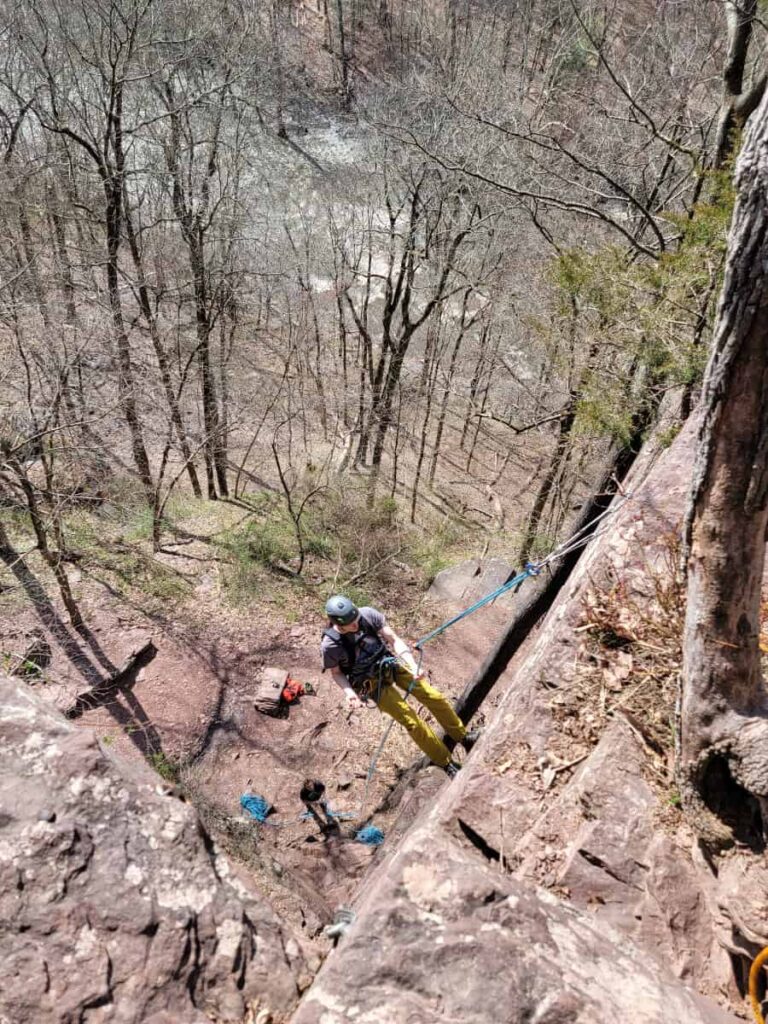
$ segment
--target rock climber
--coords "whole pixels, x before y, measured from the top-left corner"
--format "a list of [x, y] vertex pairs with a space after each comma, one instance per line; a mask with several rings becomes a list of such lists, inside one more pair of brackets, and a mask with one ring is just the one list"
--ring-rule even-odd
[[425, 675], [420, 673], [408, 646], [387, 623], [383, 613], [371, 607], [358, 607], [345, 595], [333, 595], [326, 603], [325, 610], [329, 620], [321, 641], [323, 671], [328, 670], [343, 692], [348, 706], [357, 707], [370, 700], [404, 727], [421, 750], [453, 779], [461, 767], [453, 760], [447, 747], [416, 713], [399, 691], [411, 694], [429, 711], [452, 739], [469, 751], [478, 739], [479, 730], [468, 731], [445, 696], [426, 681]]

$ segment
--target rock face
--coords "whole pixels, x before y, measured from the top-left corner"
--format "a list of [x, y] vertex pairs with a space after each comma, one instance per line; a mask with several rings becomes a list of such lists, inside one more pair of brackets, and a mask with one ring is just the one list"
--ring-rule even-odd
[[[583, 656], [585, 602], [595, 586], [621, 584], [620, 610], [653, 603], [659, 576], [669, 568], [669, 539], [680, 526], [691, 462], [689, 429], [662, 455], [647, 477], [632, 484], [633, 496], [588, 549], [550, 611], [500, 681], [492, 698], [498, 707], [457, 779], [436, 792], [425, 779], [419, 814], [414, 812], [415, 794], [402, 825], [388, 831], [389, 854], [359, 902], [356, 924], [327, 962], [292, 1020], [293, 1024], [435, 1024], [449, 1020], [469, 1024], [614, 1024], [724, 1024], [737, 1019], [699, 992], [720, 998], [732, 982], [732, 965], [718, 942], [712, 871], [695, 853], [695, 845], [682, 817], [666, 802], [664, 761], [620, 702], [630, 650], [618, 650], [611, 673]], [[617, 688], [616, 707], [610, 719], [601, 710], [607, 686]], [[455, 580], [463, 595], [470, 580], [466, 576]]]
[[331, 957], [293, 1019], [293, 1024], [436, 1024], [447, 1021], [465, 1024], [600, 1024], [618, 1021], [644, 1024], [734, 1024], [737, 1020], [686, 988], [618, 932], [547, 893], [517, 880], [475, 856], [475, 851], [447, 839], [434, 820], [410, 834], [361, 908], [350, 933]]
[[2, 676], [0, 683], [0, 952], [4, 970], [0, 993], [0, 1020], [5, 1024], [47, 1024], [51, 1022], [205, 1024], [207, 1010], [221, 1020], [236, 1020], [255, 1007], [272, 1013], [271, 1020], [282, 1020], [295, 1001], [306, 968], [296, 941], [284, 935], [269, 909], [232, 877], [228, 864], [201, 829], [193, 809], [170, 794], [150, 768], [119, 763], [102, 750], [92, 732], [74, 727], [19, 682]]
[[512, 564], [500, 558], [490, 558], [484, 560], [472, 559], [443, 570], [436, 575], [428, 591], [429, 596], [459, 605], [467, 605], [477, 600], [506, 582], [517, 573]]

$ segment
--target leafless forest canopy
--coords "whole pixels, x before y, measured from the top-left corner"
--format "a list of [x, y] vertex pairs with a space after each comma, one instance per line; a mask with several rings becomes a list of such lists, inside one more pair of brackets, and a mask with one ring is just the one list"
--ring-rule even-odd
[[306, 514], [331, 488], [370, 507], [395, 499], [400, 517], [428, 528], [445, 517], [466, 530], [504, 536], [524, 557], [548, 544], [614, 458], [638, 447], [670, 393], [686, 415], [700, 377], [720, 279], [731, 200], [727, 171], [740, 126], [762, 87], [763, 6], [715, 0], [335, 0], [193, 3], [140, 0], [31, 0], [3, 6], [0, 117], [3, 177], [0, 258], [0, 344], [2, 371], [0, 499], [4, 509], [25, 520], [67, 603], [67, 517], [72, 510], [130, 501], [148, 509], [155, 548], [163, 544], [171, 497], [249, 501], [262, 492], [279, 495], [295, 532], [299, 573], [307, 553]]

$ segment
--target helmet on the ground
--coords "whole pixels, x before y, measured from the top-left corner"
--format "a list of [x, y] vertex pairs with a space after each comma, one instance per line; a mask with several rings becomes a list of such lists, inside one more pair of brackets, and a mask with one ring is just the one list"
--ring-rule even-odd
[[333, 595], [327, 602], [325, 608], [326, 614], [334, 621], [342, 625], [346, 625], [354, 621], [358, 616], [359, 612], [357, 607], [348, 597], [341, 595]]

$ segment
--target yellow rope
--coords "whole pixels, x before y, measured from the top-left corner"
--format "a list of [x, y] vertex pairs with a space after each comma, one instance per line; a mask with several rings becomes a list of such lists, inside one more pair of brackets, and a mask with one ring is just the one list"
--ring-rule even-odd
[[757, 1024], [766, 1024], [761, 1008], [757, 993], [758, 987], [758, 978], [760, 970], [764, 964], [768, 961], [768, 947], [765, 947], [756, 957], [751, 966], [749, 976], [749, 994], [752, 1008]]

